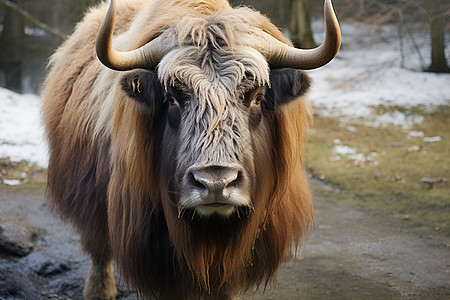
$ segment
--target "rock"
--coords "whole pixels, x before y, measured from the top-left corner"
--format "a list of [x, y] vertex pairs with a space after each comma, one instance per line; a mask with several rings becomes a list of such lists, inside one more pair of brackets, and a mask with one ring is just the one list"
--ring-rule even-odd
[[423, 183], [432, 184], [436, 182], [436, 179], [434, 178], [424, 177], [419, 180]]
[[36, 268], [35, 271], [38, 275], [42, 276], [46, 276], [46, 277], [64, 273], [71, 269], [69, 265], [67, 263], [61, 262], [52, 261], [48, 260]]
[[80, 280], [75, 280], [68, 278], [56, 278], [51, 281], [48, 287], [48, 291], [49, 296], [45, 296], [48, 299], [50, 295], [54, 295], [59, 297], [58, 299], [82, 299], [83, 288], [84, 286], [84, 278]]
[[0, 299], [40, 299], [41, 294], [39, 292], [42, 288], [35, 276], [22, 266], [14, 265], [7, 265], [0, 265]]
[[0, 218], [0, 253], [3, 253], [7, 255], [16, 256], [22, 257], [28, 255], [33, 249], [35, 245], [35, 241], [37, 234], [37, 230], [30, 225], [23, 221], [15, 219], [6, 221], [2, 218]]
[[426, 183], [427, 184], [427, 188], [430, 190], [431, 190], [436, 182], [436, 180], [437, 179], [433, 178], [424, 177], [423, 179], [422, 177], [420, 181], [423, 183]]

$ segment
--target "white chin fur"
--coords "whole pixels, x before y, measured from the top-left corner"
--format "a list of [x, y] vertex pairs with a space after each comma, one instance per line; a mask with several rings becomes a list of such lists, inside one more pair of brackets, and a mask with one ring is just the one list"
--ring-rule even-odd
[[[201, 216], [206, 217], [216, 214], [221, 216], [226, 217], [230, 216], [235, 211], [237, 207], [247, 206], [251, 206], [250, 197], [245, 193], [238, 189], [235, 189], [229, 196], [226, 201], [226, 205], [216, 205], [218, 206], [210, 205], [212, 201], [206, 201], [202, 197], [199, 192], [193, 191], [180, 199], [180, 206], [184, 208], [192, 208], [196, 210]], [[221, 203], [225, 203], [224, 201], [220, 201]]]

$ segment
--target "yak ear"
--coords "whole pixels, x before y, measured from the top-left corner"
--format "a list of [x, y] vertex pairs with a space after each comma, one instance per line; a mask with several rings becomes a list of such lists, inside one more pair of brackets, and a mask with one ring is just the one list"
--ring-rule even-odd
[[160, 110], [163, 104], [164, 94], [164, 90], [161, 84], [155, 71], [141, 69], [137, 69], [126, 73], [122, 80], [122, 88], [129, 97], [141, 104], [147, 108], [149, 108], [152, 112], [156, 112]]
[[276, 109], [279, 105], [283, 105], [304, 95], [308, 92], [311, 84], [311, 80], [309, 76], [301, 70], [288, 68], [283, 69], [275, 69], [271, 71], [270, 78], [270, 87], [267, 87], [265, 96], [267, 108], [272, 110]]

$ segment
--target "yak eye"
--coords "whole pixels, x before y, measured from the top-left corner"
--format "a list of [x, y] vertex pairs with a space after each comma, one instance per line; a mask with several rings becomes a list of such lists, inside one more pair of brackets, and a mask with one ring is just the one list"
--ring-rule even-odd
[[169, 105], [168, 108], [168, 121], [170, 126], [174, 129], [178, 128], [180, 122], [181, 116], [181, 109], [174, 97], [169, 95], [168, 100]]
[[257, 96], [254, 101], [254, 104], [258, 105], [264, 100], [264, 96], [260, 94], [260, 95]]
[[168, 96], [168, 103], [171, 105], [175, 105], [177, 102], [173, 96], [169, 95]]

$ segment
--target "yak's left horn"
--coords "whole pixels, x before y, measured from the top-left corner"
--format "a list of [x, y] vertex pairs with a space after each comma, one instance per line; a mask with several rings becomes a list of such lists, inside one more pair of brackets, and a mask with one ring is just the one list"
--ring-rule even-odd
[[331, 0], [325, 0], [324, 9], [324, 14], [326, 26], [326, 30], [324, 42], [316, 48], [312, 49], [297, 49], [281, 42], [268, 34], [264, 33], [265, 44], [261, 50], [262, 53], [271, 64], [272, 67], [277, 68], [289, 67], [306, 70], [316, 69], [325, 65], [335, 57], [340, 47], [341, 41], [341, 34], [338, 21], [332, 6]]
[[114, 50], [112, 46], [112, 39], [114, 26], [115, 22], [116, 8], [115, 0], [110, 0], [109, 8], [104, 20], [98, 33], [96, 41], [96, 52], [99, 59], [105, 66], [118, 71], [124, 71], [139, 68], [154, 69], [166, 53], [171, 50], [167, 44], [165, 44], [161, 37], [158, 37], [149, 42], [145, 45], [135, 50], [127, 52], [122, 52]]

